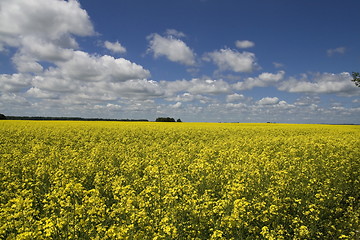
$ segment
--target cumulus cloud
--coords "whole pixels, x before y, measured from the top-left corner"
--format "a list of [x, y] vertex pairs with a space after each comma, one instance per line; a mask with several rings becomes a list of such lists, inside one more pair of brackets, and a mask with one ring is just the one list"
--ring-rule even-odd
[[14, 64], [15, 64], [17, 70], [21, 73], [38, 73], [43, 71], [43, 67], [42, 65], [38, 63], [38, 59], [29, 55], [18, 53], [16, 53], [12, 59]]
[[248, 107], [249, 106], [244, 103], [226, 103], [225, 106], [226, 109], [241, 109], [246, 110]]
[[284, 79], [285, 73], [285, 71], [280, 71], [276, 73], [270, 73], [266, 72], [262, 73], [256, 77], [250, 77], [245, 79], [244, 81], [233, 84], [233, 88], [237, 90], [247, 90], [251, 89], [255, 87], [264, 87], [269, 86], [278, 82], [279, 82]]
[[0, 93], [12, 93], [19, 92], [31, 86], [31, 77], [30, 75], [22, 74], [3, 74], [1, 75], [0, 76]]
[[52, 42], [32, 36], [24, 36], [23, 39], [22, 45], [12, 59], [19, 72], [28, 72], [37, 73], [43, 71], [43, 66], [38, 62], [44, 61], [57, 64], [56, 63], [65, 61], [70, 60], [73, 56], [73, 49], [62, 48], [54, 42]]
[[262, 73], [258, 76], [258, 79], [263, 82], [277, 82], [283, 79], [283, 78], [285, 74], [285, 72], [283, 71], [279, 71], [279, 72], [275, 74], [266, 72]]
[[318, 104], [320, 101], [320, 97], [318, 96], [303, 96], [305, 97], [298, 98], [294, 103], [294, 105], [301, 106], [309, 106], [313, 104]]
[[31, 83], [32, 87], [34, 87], [41, 90], [41, 91], [45, 91], [53, 93], [61, 93], [65, 95], [67, 93], [74, 93], [79, 89], [80, 85], [78, 81], [63, 77], [60, 71], [52, 70], [51, 71], [47, 71], [43, 74], [35, 76], [33, 78]]
[[17, 95], [18, 94], [12, 93], [5, 93], [0, 95], [0, 106], [3, 107], [8, 105], [12, 106], [13, 110], [12, 108], [13, 111], [15, 106], [17, 108], [20, 107], [21, 109], [25, 109], [30, 106], [31, 106], [31, 104], [25, 97]]
[[251, 41], [247, 40], [241, 40], [243, 41], [237, 40], [235, 43], [236, 47], [241, 49], [254, 47], [255, 45], [255, 43]]
[[162, 83], [167, 90], [168, 94], [173, 94], [179, 92], [185, 92], [193, 94], [208, 94], [213, 95], [227, 93], [231, 91], [231, 87], [227, 82], [223, 80], [219, 80], [205, 79], [193, 78], [195, 79], [187, 80], [180, 80], [168, 82], [163, 81]]
[[[7, 101], [22, 102], [18, 100], [28, 98], [31, 103], [32, 99], [35, 108], [38, 100], [51, 106], [74, 105], [85, 105], [101, 101], [116, 101], [131, 94], [144, 96], [148, 94], [151, 96], [159, 94], [151, 82], [146, 79], [150, 77], [150, 72], [141, 66], [123, 58], [115, 58], [107, 55], [101, 56], [78, 50], [78, 45], [75, 36], [90, 36], [95, 34], [92, 24], [86, 11], [82, 9], [78, 1], [72, 0], [67, 1], [49, 0], [29, 0], [25, 1], [15, 0], [5, 0], [0, 2], [0, 49], [15, 48], [16, 52], [11, 58], [19, 73], [0, 75], [1, 97]], [[127, 50], [118, 42], [112, 43], [107, 41], [103, 44], [111, 51], [121, 53]], [[19, 97], [10, 97], [9, 93], [17, 93]]]
[[167, 29], [165, 33], [167, 34], [165, 35], [172, 36], [180, 38], [187, 36], [182, 32], [178, 31], [174, 29]]
[[[157, 57], [163, 56], [167, 58], [168, 60], [190, 66], [195, 65], [196, 61], [195, 60], [195, 54], [186, 44], [186, 43], [175, 37], [182, 36], [182, 33], [176, 31], [176, 30], [168, 30], [168, 34], [164, 36], [162, 36], [156, 33], [149, 35], [147, 38], [149, 42], [149, 47], [147, 51], [150, 53], [153, 53], [154, 58], [159, 58]], [[169, 31], [170, 31], [171, 35], [169, 35]]]
[[337, 94], [348, 95], [355, 94], [357, 90], [356, 86], [351, 82], [351, 75], [347, 72], [337, 74], [331, 73], [318, 73], [314, 74], [310, 77], [307, 75], [303, 75], [303, 77], [299, 79], [293, 77], [286, 81], [284, 81], [279, 85], [278, 89], [283, 91], [301, 93], [333, 93]]
[[0, 2], [0, 49], [4, 50], [9, 47], [18, 49], [12, 60], [19, 72], [24, 73], [38, 73], [44, 71], [43, 62], [57, 63], [63, 61], [67, 61], [73, 57], [73, 50], [79, 46], [73, 36], [90, 36], [95, 34], [92, 24], [86, 11], [81, 8], [79, 2], [75, 0], [64, 1], [52, 0], [30, 0], [26, 1], [18, 0], [4, 0]]
[[[114, 100], [120, 97], [117, 95], [119, 87], [115, 84], [123, 83], [122, 88], [127, 93], [133, 92], [129, 87], [138, 81], [140, 82], [150, 76], [150, 72], [141, 66], [122, 58], [117, 59], [110, 56], [96, 56], [80, 51], [74, 51], [73, 58], [68, 61], [59, 63], [57, 67], [52, 67], [30, 78], [27, 82], [29, 89], [27, 95], [32, 97], [45, 99], [56, 98], [61, 93], [62, 99], [69, 98], [74, 98], [86, 100], [98, 100], [105, 101]], [[138, 84], [134, 86], [139, 88], [140, 93], [144, 85]], [[116, 85], [111, 85], [113, 83]]]
[[217, 94], [226, 93], [230, 91], [230, 85], [226, 82], [222, 80], [214, 80], [208, 79], [204, 80], [200, 79], [192, 79], [191, 81], [191, 85], [188, 89], [189, 92], [197, 94]]
[[[64, 1], [50, 0], [4, 0], [0, 2], [0, 41], [3, 45], [16, 46], [20, 46], [23, 40], [22, 36], [36, 36], [43, 39], [58, 40], [65, 37], [69, 38], [71, 34], [82, 36], [94, 35], [94, 30], [87, 13], [85, 10], [81, 9], [79, 2], [75, 0]], [[67, 40], [71, 42], [68, 38]]]
[[150, 76], [150, 72], [146, 70], [141, 66], [131, 62], [123, 58], [115, 58], [111, 56], [106, 55], [100, 56], [91, 55], [85, 52], [81, 51], [75, 51], [72, 58], [69, 61], [58, 63], [59, 69], [58, 69], [65, 78], [76, 79], [82, 81], [112, 81], [116, 82], [120, 81], [125, 81], [131, 79], [140, 79], [145, 78]]
[[336, 54], [341, 54], [339, 55], [345, 54], [346, 50], [346, 47], [337, 47], [339, 48], [329, 49], [327, 51], [327, 55], [330, 57]]
[[227, 95], [226, 100], [228, 102], [235, 102], [240, 101], [246, 98], [245, 97], [243, 94], [234, 93], [234, 94]]
[[169, 106], [172, 108], [177, 109], [181, 107], [182, 105], [182, 103], [180, 102], [178, 102], [172, 105]]
[[186, 92], [185, 93], [179, 94], [175, 96], [170, 96], [165, 99], [169, 101], [189, 102], [194, 101], [195, 97], [193, 94]]
[[113, 83], [109, 83], [107, 86], [107, 90], [115, 93], [122, 97], [136, 99], [147, 99], [155, 97], [159, 97], [164, 95], [164, 90], [156, 81], [144, 79], [136, 79], [132, 80], [129, 80], [121, 83], [117, 82]]
[[108, 103], [106, 106], [107, 109], [110, 110], [115, 110], [116, 111], [122, 109], [121, 105], [117, 104]]
[[124, 47], [117, 41], [113, 43], [108, 41], [105, 41], [104, 43], [104, 47], [111, 51], [111, 52], [118, 53], [126, 53], [126, 48]]
[[32, 36], [23, 37], [23, 41], [22, 46], [20, 50], [20, 55], [29, 56], [33, 57], [39, 61], [58, 62], [67, 61], [73, 57], [73, 49], [69, 49], [61, 47], [57, 42], [50, 42], [43, 39]]
[[[213, 97], [214, 96], [210, 96], [201, 94], [197, 94], [186, 92], [181, 94], [182, 93], [175, 95], [177, 96], [170, 96], [165, 98], [166, 101], [176, 102], [187, 103], [191, 103], [191, 102], [195, 103], [195, 102], [203, 104], [207, 104], [215, 101]], [[185, 105], [188, 106], [189, 104]]]
[[257, 103], [260, 105], [274, 105], [279, 103], [280, 102], [279, 98], [275, 97], [267, 97], [260, 99]]
[[58, 95], [53, 93], [53, 92], [51, 93], [44, 90], [42, 90], [36, 87], [33, 87], [28, 90], [27, 89], [26, 95], [30, 97], [44, 99], [54, 99], [58, 98]]
[[45, 99], [58, 99], [58, 104], [68, 104], [75, 103], [79, 104], [100, 102], [115, 101], [126, 98], [139, 99], [146, 99], [162, 95], [164, 90], [153, 81], [145, 79], [150, 76], [149, 71], [142, 68], [141, 66], [121, 58], [117, 59], [110, 56], [94, 56], [80, 51], [76, 51], [72, 60], [62, 63], [58, 67], [49, 69], [33, 77], [31, 81], [31, 88], [27, 91], [27, 96]]
[[226, 49], [222, 49], [211, 52], [205, 54], [204, 59], [206, 61], [212, 61], [216, 65], [217, 65], [220, 71], [224, 71], [228, 70], [236, 72], [251, 72], [256, 69], [258, 65], [256, 61], [255, 54], [248, 52], [241, 52], [227, 48]]

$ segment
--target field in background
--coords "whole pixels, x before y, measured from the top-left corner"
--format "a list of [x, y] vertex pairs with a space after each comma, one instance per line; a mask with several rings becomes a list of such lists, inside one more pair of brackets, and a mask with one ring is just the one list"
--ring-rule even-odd
[[321, 239], [355, 239], [359, 237], [360, 185], [360, 126], [259, 124], [164, 123], [37, 121], [0, 121], [0, 239], [7, 239]]

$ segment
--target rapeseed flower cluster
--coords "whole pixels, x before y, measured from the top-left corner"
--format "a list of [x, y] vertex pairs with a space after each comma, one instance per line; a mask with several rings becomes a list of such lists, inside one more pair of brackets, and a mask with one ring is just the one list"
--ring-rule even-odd
[[360, 128], [355, 126], [260, 124], [162, 123], [98, 122], [67, 122], [1, 121], [0, 129], [0, 239], [316, 239], [359, 239], [360, 191]]

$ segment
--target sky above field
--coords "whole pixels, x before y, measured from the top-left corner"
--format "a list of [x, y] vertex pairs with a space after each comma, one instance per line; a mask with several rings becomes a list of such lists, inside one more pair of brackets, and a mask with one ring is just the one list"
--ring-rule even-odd
[[68, 0], [0, 0], [0, 113], [16, 116], [52, 116], [149, 119], [168, 116], [185, 121], [228, 122], [344, 123], [360, 123], [360, 90], [351, 81], [351, 72], [360, 72], [360, 0], [301, 0], [117, 0]]

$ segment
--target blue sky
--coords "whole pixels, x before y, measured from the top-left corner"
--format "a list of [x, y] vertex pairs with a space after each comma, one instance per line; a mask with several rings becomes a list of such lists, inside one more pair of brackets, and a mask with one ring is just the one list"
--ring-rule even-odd
[[242, 1], [238, 0], [85, 0], [76, 1], [44, 0], [0, 0], [0, 112], [6, 115], [103, 117], [108, 118], [145, 118], [151, 120], [161, 116], [180, 118], [184, 121], [229, 122], [344, 123], [360, 123], [360, 90], [351, 81], [351, 71], [360, 71], [360, 22], [358, 12], [360, 2], [356, 0], [313, 1], [269, 0]]

